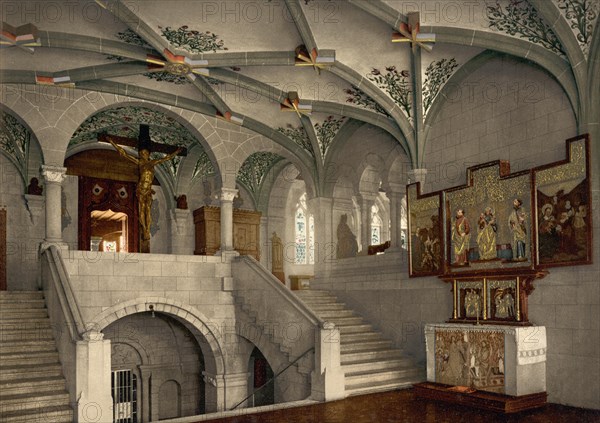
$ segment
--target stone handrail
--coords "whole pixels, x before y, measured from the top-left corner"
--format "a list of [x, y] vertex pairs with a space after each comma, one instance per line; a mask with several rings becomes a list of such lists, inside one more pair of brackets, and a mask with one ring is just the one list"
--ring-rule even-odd
[[[341, 399], [345, 396], [344, 375], [341, 369], [341, 361], [339, 337], [339, 331], [333, 323], [323, 321], [310, 308], [251, 256], [239, 256], [232, 261], [232, 272], [235, 296], [242, 298], [244, 304], [255, 316], [256, 322], [268, 333], [270, 324], [273, 329], [272, 338], [290, 358], [303, 356], [306, 351], [314, 347], [315, 354], [311, 379], [311, 398], [320, 401]], [[291, 332], [297, 337], [291, 337], [287, 329], [294, 324], [300, 333]], [[279, 336], [275, 327], [280, 327]]]
[[55, 294], [64, 318], [64, 323], [69, 332], [72, 341], [74, 342], [83, 339], [82, 335], [86, 332], [84, 321], [77, 302], [75, 298], [68, 273], [65, 267], [62, 256], [58, 247], [54, 246], [50, 246], [41, 253], [46, 260], [50, 273], [49, 277], [43, 277], [43, 287], [47, 300], [50, 295]]

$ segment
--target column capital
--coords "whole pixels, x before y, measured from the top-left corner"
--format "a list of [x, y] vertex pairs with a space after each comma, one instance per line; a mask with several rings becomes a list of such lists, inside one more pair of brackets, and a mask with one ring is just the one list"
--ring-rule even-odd
[[46, 183], [52, 183], [61, 184], [65, 178], [67, 169], [61, 166], [47, 165], [41, 165], [41, 173]]
[[233, 201], [234, 199], [239, 192], [239, 190], [237, 189], [225, 188], [221, 188], [221, 191], [219, 197], [220, 201], [234, 202]]

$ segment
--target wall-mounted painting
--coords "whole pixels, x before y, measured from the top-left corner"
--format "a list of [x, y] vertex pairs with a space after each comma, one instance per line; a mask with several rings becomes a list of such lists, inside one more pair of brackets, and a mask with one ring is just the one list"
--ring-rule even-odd
[[489, 271], [496, 269], [531, 268], [533, 264], [533, 238], [531, 230], [531, 177], [528, 171], [510, 175], [508, 162], [493, 162], [469, 168], [467, 172], [468, 185], [444, 191], [446, 214], [446, 256], [448, 273]]
[[534, 173], [536, 214], [537, 251], [536, 264], [541, 267], [548, 267], [591, 263], [592, 222], [591, 195], [590, 186], [589, 137], [585, 135], [567, 140], [567, 158], [564, 162], [555, 163], [535, 169]]
[[411, 276], [439, 275], [443, 273], [443, 245], [441, 210], [441, 197], [439, 192], [421, 196], [419, 183], [407, 186], [408, 210], [409, 246], [409, 271]]

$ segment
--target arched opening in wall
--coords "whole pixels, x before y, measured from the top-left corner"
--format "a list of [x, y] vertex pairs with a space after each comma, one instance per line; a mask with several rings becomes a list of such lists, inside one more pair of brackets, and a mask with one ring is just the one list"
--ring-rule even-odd
[[111, 373], [114, 421], [120, 423], [132, 423], [152, 421], [196, 415], [205, 413], [206, 396], [202, 373], [205, 369], [204, 356], [195, 337], [186, 326], [174, 318], [162, 313], [143, 312], [126, 316], [112, 323], [103, 330], [106, 339], [111, 340]]
[[162, 420], [171, 419], [181, 417], [181, 386], [174, 380], [168, 380], [161, 385], [159, 389], [159, 419]]
[[249, 360], [248, 369], [250, 374], [248, 392], [253, 393], [248, 402], [248, 407], [255, 407], [267, 405], [271, 405], [275, 403], [275, 385], [276, 381], [273, 380], [274, 372], [266, 359], [256, 346], [252, 352]]

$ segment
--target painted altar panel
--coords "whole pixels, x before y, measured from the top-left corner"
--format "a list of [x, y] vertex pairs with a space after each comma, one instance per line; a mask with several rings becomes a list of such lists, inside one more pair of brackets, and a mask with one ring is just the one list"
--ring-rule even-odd
[[447, 237], [447, 245], [446, 256], [448, 273], [487, 271], [496, 269], [529, 268], [533, 266], [532, 252], [531, 213], [531, 176], [530, 171], [506, 177], [509, 168], [507, 162], [497, 162], [468, 169], [469, 185], [444, 192], [446, 213]]
[[505, 344], [504, 333], [499, 331], [455, 330], [449, 329], [445, 330], [439, 329], [435, 333], [435, 382], [451, 385], [465, 386], [475, 389], [504, 394], [505, 390]]
[[567, 159], [564, 163], [545, 166], [534, 170], [536, 215], [537, 254], [536, 262], [540, 267], [545, 267], [591, 263], [592, 254], [591, 233], [592, 224], [591, 219], [592, 215], [589, 170], [588, 136], [572, 138], [567, 145]]
[[408, 207], [409, 249], [410, 258], [409, 265], [411, 276], [440, 275], [443, 271], [443, 241], [441, 221], [441, 201], [439, 193], [430, 194], [425, 196], [420, 196], [420, 184], [412, 184], [407, 187]]

